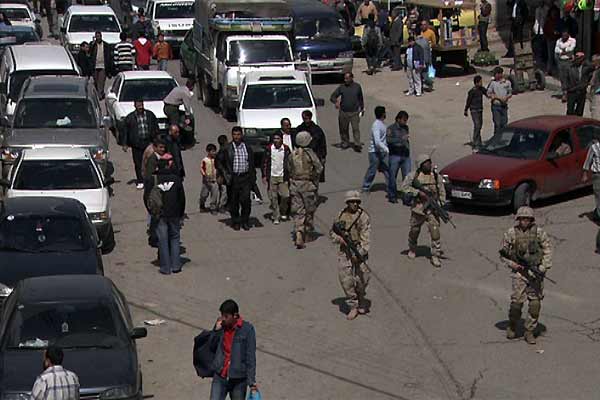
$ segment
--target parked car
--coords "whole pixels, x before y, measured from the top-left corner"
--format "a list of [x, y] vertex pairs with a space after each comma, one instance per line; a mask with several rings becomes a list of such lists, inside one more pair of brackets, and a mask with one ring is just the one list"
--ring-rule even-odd
[[0, 29], [0, 57], [3, 55], [7, 47], [26, 43], [39, 42], [42, 40], [34, 28], [27, 26], [2, 26]]
[[441, 170], [440, 174], [445, 184], [448, 198], [451, 202], [477, 205], [512, 206], [514, 210], [533, 201], [567, 192], [589, 185], [582, 182], [582, 167], [587, 154], [587, 149], [593, 139], [600, 139], [600, 121], [573, 116], [564, 116], [540, 116], [528, 118], [511, 123], [502, 131], [487, 141], [483, 148], [476, 153], [462, 158], [450, 164]]
[[30, 77], [44, 75], [80, 75], [80, 70], [72, 55], [62, 47], [45, 43], [38, 44], [26, 44], [15, 46], [10, 46], [4, 53], [0, 65], [0, 115], [11, 117], [13, 113], [24, 82]]
[[354, 52], [352, 46], [350, 31], [343, 19], [333, 8], [318, 1], [310, 0], [286, 0], [290, 6], [293, 18], [292, 47], [297, 58], [303, 62], [297, 64], [298, 69], [308, 71], [310, 66], [310, 74], [326, 74], [333, 73], [342, 75], [347, 72], [352, 72]]
[[32, 9], [28, 5], [17, 3], [0, 3], [0, 12], [4, 13], [10, 21], [12, 26], [26, 26], [34, 29], [41, 39], [43, 36], [43, 29], [42, 29], [40, 16], [36, 15]]
[[28, 399], [33, 383], [40, 372], [42, 353], [49, 344], [62, 348], [65, 355], [63, 365], [67, 370], [75, 371], [79, 379], [81, 399], [142, 399], [142, 373], [135, 340], [148, 336], [144, 327], [134, 327], [126, 298], [109, 279], [101, 276], [79, 275], [68, 275], [26, 279], [18, 284], [12, 294], [6, 301], [0, 325], [0, 399]]
[[101, 243], [102, 252], [106, 254], [112, 251], [115, 246], [114, 232], [111, 217], [109, 186], [115, 181], [112, 177], [106, 180], [99, 168], [92, 158], [88, 150], [80, 148], [36, 148], [24, 150], [12, 169], [6, 195], [7, 198], [31, 197], [42, 197], [46, 196], [74, 198], [83, 204], [96, 230]]
[[2, 144], [3, 152], [3, 175], [7, 176], [8, 169], [15, 161], [23, 149], [35, 147], [61, 147], [70, 146], [87, 148], [106, 176], [108, 164], [108, 129], [111, 124], [109, 116], [103, 118], [97, 94], [92, 82], [84, 77], [62, 76], [39, 76], [31, 78], [25, 83], [12, 121], [3, 118], [2, 123], [8, 128]]
[[[134, 104], [134, 100], [143, 100], [145, 108], [153, 112], [157, 118], [160, 130], [165, 133], [168, 127], [168, 121], [163, 111], [164, 104], [163, 100], [178, 84], [174, 77], [165, 71], [127, 71], [118, 74], [110, 87], [107, 91], [106, 98], [107, 113], [111, 118], [117, 128], [122, 120], [135, 109]], [[185, 110], [182, 105], [181, 110]]]
[[41, 276], [75, 274], [96, 274], [103, 275], [103, 265], [97, 235], [83, 205], [78, 200], [52, 197], [29, 197], [8, 199], [4, 200], [0, 209], [0, 289], [0, 303], [9, 295], [16, 284], [23, 279]]
[[73, 5], [67, 9], [63, 17], [59, 22], [61, 34], [60, 41], [62, 45], [74, 54], [78, 53], [82, 42], [89, 42], [94, 40], [94, 36], [96, 31], [102, 32], [102, 39], [110, 45], [114, 45], [120, 41], [120, 33], [122, 29], [117, 17], [112, 9], [108, 5], [88, 6]]
[[256, 160], [260, 161], [266, 145], [270, 140], [271, 134], [279, 130], [281, 119], [285, 117], [290, 119], [292, 126], [296, 126], [302, 123], [301, 112], [309, 109], [313, 114], [313, 121], [318, 124], [317, 106], [321, 106], [325, 103], [323, 99], [315, 99], [305, 73], [298, 71], [266, 71], [264, 72], [248, 72], [245, 77], [241, 92], [241, 100], [238, 109], [238, 122], [244, 131], [244, 139], [254, 151]]

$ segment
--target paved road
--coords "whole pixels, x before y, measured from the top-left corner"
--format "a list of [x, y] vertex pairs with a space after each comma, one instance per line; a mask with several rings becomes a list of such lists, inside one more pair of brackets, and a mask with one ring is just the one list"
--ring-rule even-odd
[[[600, 272], [593, 250], [595, 229], [577, 215], [592, 208], [592, 198], [585, 193], [537, 205], [538, 222], [548, 231], [556, 247], [552, 275], [560, 285], [548, 285], [540, 322], [548, 329], [536, 346], [504, 340], [510, 283], [509, 274], [498, 261], [497, 253], [502, 232], [512, 224], [512, 215], [484, 210], [461, 210], [453, 215], [458, 228], [442, 227], [442, 241], [447, 257], [441, 270], [434, 270], [423, 255], [410, 263], [405, 256], [409, 211], [405, 206], [387, 204], [381, 184], [363, 203], [372, 218], [373, 231], [370, 264], [374, 273], [368, 293], [373, 312], [348, 323], [339, 309], [342, 292], [337, 280], [335, 252], [325, 235], [300, 252], [292, 246], [290, 222], [274, 227], [266, 218], [268, 205], [252, 206], [257, 227], [249, 232], [235, 232], [225, 225], [228, 216], [199, 215], [196, 203], [201, 185], [199, 166], [205, 145], [230, 130], [233, 123], [225, 122], [218, 114], [195, 103], [198, 145], [185, 153], [188, 220], [182, 234], [187, 260], [183, 273], [167, 277], [159, 275], [155, 252], [146, 246], [146, 218], [139, 191], [129, 181], [134, 177], [130, 156], [113, 143], [111, 156], [116, 166], [113, 207], [117, 246], [113, 253], [105, 257], [107, 273], [126, 294], [138, 323], [151, 318], [164, 318], [167, 324], [149, 329], [149, 337], [140, 341], [145, 393], [159, 399], [208, 399], [210, 381], [196, 378], [191, 363], [192, 338], [203, 328], [212, 328], [220, 302], [231, 297], [240, 302], [242, 315], [255, 324], [258, 336], [258, 381], [266, 399], [289, 399], [589, 399], [598, 395], [600, 320], [596, 286]], [[366, 138], [374, 105], [386, 105], [390, 119], [402, 107], [410, 113], [413, 154], [433, 151], [439, 167], [469, 152], [463, 143], [467, 141], [471, 121], [462, 116], [463, 102], [472, 77], [438, 79], [435, 93], [419, 98], [404, 98], [404, 74], [387, 72], [368, 78], [357, 65], [354, 72], [367, 93], [368, 111], [360, 126]], [[328, 199], [317, 211], [317, 229], [324, 234], [342, 205], [344, 191], [359, 187], [367, 164], [367, 155], [328, 147], [327, 180], [321, 192]], [[543, 92], [516, 96], [511, 107], [511, 118], [563, 111], [563, 106]], [[330, 145], [338, 142], [337, 119], [331, 103], [318, 111]], [[317, 96], [327, 98], [336, 85], [322, 81], [314, 86]], [[485, 114], [486, 134], [491, 131], [490, 115]], [[178, 63], [172, 62], [169, 70], [178, 75]], [[425, 235], [420, 243], [429, 245]]]

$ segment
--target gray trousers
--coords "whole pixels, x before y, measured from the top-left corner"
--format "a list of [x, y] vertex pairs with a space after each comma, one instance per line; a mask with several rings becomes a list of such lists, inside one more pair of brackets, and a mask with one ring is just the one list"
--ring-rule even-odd
[[592, 183], [594, 195], [595, 203], [595, 212], [597, 217], [600, 218], [600, 174], [596, 173], [592, 175]]
[[492, 105], [491, 109], [492, 113], [494, 128], [494, 135], [499, 133], [499, 131], [505, 127], [508, 123], [508, 107], [503, 105]]
[[409, 88], [409, 93], [411, 94], [422, 95], [422, 84], [421, 71], [414, 68], [407, 68], [406, 71], [408, 80]]
[[591, 115], [593, 119], [600, 120], [600, 94], [594, 94], [592, 97], [590, 106], [591, 110]]
[[338, 118], [340, 136], [341, 138], [341, 142], [344, 143], [349, 144], [349, 125], [353, 126], [352, 127], [352, 131], [354, 140], [354, 146], [361, 146], [360, 133], [359, 125], [360, 119], [359, 112], [345, 112], [340, 110]]
[[571, 64], [572, 64], [572, 60], [564, 60], [558, 59], [558, 67], [562, 93], [564, 95], [566, 95], [566, 88], [568, 76], [568, 72]]
[[472, 146], [481, 146], [482, 142], [481, 137], [481, 132], [483, 121], [483, 110], [470, 110], [471, 117], [473, 122], [473, 127]]

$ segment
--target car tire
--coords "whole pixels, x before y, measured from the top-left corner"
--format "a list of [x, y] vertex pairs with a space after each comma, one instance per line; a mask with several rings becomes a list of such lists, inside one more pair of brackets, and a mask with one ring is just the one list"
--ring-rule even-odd
[[182, 78], [188, 78], [190, 75], [188, 70], [183, 61], [183, 59], [180, 59], [180, 74]]
[[205, 75], [199, 75], [198, 81], [199, 89], [199, 95], [205, 107], [212, 107], [215, 105], [214, 92], [206, 81]]
[[530, 206], [532, 201], [532, 189], [530, 184], [526, 183], [523, 183], [518, 186], [514, 192], [513, 199], [513, 211], [516, 213], [519, 208], [523, 206]]
[[107, 235], [104, 241], [103, 242], [102, 249], [101, 247], [102, 254], [107, 254], [113, 251], [116, 245], [115, 237], [114, 236], [114, 232], [112, 224], [111, 224]]

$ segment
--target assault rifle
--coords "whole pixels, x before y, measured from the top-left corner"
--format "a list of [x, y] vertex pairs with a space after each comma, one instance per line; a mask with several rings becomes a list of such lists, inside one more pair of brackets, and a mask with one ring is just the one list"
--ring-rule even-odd
[[332, 227], [332, 232], [337, 235], [341, 237], [345, 242], [345, 246], [343, 246], [343, 250], [349, 258], [355, 257], [358, 262], [357, 266], [353, 264], [353, 271], [354, 275], [359, 276], [362, 281], [362, 276], [359, 272], [358, 268], [361, 264], [365, 264], [368, 268], [368, 266], [366, 262], [366, 258], [361, 254], [356, 245], [344, 228], [343, 224], [339, 222], [335, 222]]
[[512, 265], [520, 267], [526, 274], [526, 275], [531, 274], [536, 279], [540, 280], [545, 279], [554, 284], [558, 284], [556, 281], [546, 276], [545, 273], [540, 270], [537, 265], [532, 264], [523, 258], [517, 256], [517, 261], [514, 261], [508, 251], [504, 249], [500, 249], [499, 253], [503, 260]]
[[416, 189], [426, 194], [428, 200], [423, 204], [424, 210], [429, 210], [437, 217], [445, 223], [450, 223], [453, 228], [456, 229], [456, 226], [452, 220], [450, 214], [444, 209], [440, 203], [438, 196], [429, 190], [420, 182], [414, 178], [412, 186]]

